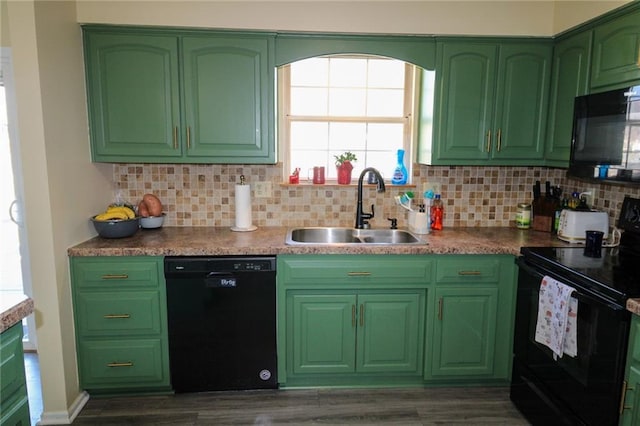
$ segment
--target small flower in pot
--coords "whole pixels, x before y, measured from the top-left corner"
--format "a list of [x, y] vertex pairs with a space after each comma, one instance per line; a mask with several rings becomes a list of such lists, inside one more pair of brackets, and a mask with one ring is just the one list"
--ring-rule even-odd
[[334, 155], [337, 172], [337, 178], [338, 184], [343, 184], [348, 185], [351, 181], [351, 173], [353, 169], [352, 162], [357, 161], [356, 155], [351, 152], [347, 151], [340, 155]]

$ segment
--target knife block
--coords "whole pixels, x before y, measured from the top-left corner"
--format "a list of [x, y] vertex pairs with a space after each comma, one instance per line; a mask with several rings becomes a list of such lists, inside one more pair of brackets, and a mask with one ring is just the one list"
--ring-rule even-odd
[[543, 196], [532, 201], [532, 229], [534, 230], [546, 232], [552, 232], [556, 210], [559, 206], [559, 199]]

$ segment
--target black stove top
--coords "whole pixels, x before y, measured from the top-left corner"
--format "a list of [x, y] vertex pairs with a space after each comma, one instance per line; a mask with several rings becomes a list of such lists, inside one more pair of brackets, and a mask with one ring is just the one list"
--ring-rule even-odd
[[560, 248], [542, 247], [524, 247], [521, 252], [527, 261], [547, 269], [556, 274], [559, 280], [564, 280], [567, 285], [578, 285], [594, 293], [602, 295], [623, 305], [628, 298], [635, 298], [640, 297], [640, 257], [634, 252], [630, 253], [621, 248], [602, 249], [602, 257], [596, 258], [584, 256], [584, 247], [564, 247]]

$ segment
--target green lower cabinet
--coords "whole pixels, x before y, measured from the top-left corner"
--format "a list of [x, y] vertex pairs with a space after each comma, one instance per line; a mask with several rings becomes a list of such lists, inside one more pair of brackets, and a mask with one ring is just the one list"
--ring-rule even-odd
[[157, 393], [165, 393], [171, 391], [169, 370], [166, 295], [162, 257], [114, 257], [71, 257], [72, 288], [80, 386], [93, 394]]
[[312, 291], [290, 294], [288, 304], [292, 312], [289, 323], [291, 336], [289, 352], [292, 356], [291, 374], [396, 373], [410, 373], [419, 376], [422, 366], [420, 360], [423, 325], [421, 306], [424, 302], [423, 292], [394, 292], [339, 294]]
[[438, 257], [436, 265], [436, 284], [429, 303], [428, 324], [425, 372], [425, 381], [433, 383], [495, 383], [506, 384], [510, 380], [515, 306], [515, 295], [517, 283], [517, 269], [512, 255], [451, 255]]
[[466, 288], [444, 289], [438, 288], [435, 293], [438, 309], [434, 330], [432, 369], [431, 373], [434, 377], [449, 376], [492, 375], [494, 371], [493, 364], [496, 335], [496, 320], [498, 293], [498, 288]]
[[634, 315], [632, 318], [629, 340], [629, 346], [627, 355], [627, 359], [624, 394], [621, 409], [621, 416], [619, 424], [622, 426], [636, 426], [640, 424], [640, 316]]
[[0, 426], [26, 426], [30, 425], [30, 417], [27, 392], [22, 341], [23, 336], [22, 323], [18, 322], [0, 334]]

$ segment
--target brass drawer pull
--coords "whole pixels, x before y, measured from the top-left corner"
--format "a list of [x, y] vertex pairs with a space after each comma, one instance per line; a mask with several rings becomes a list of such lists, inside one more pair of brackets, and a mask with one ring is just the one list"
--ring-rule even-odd
[[498, 129], [497, 136], [497, 151], [500, 152], [501, 150], [501, 129]]
[[371, 274], [371, 272], [363, 271], [354, 271], [346, 273], [349, 276], [370, 276]]
[[107, 367], [131, 367], [133, 366], [133, 362], [112, 362], [107, 364]]
[[443, 316], [443, 299], [441, 296], [438, 301], [438, 320], [442, 320]]
[[465, 276], [477, 276], [482, 275], [482, 272], [480, 271], [458, 271], [458, 275]]
[[123, 279], [128, 279], [128, 274], [107, 274], [102, 276], [102, 279], [106, 280]]
[[363, 327], [364, 325], [364, 306], [362, 303], [360, 306], [360, 327]]
[[191, 137], [190, 132], [191, 134], [190, 127], [189, 125], [187, 128], [187, 149], [190, 149], [191, 147]]
[[173, 141], [174, 149], [177, 149], [178, 147], [178, 128], [176, 125], [174, 128], [173, 137]]
[[130, 314], [108, 314], [103, 316], [106, 319], [127, 319], [131, 317]]

